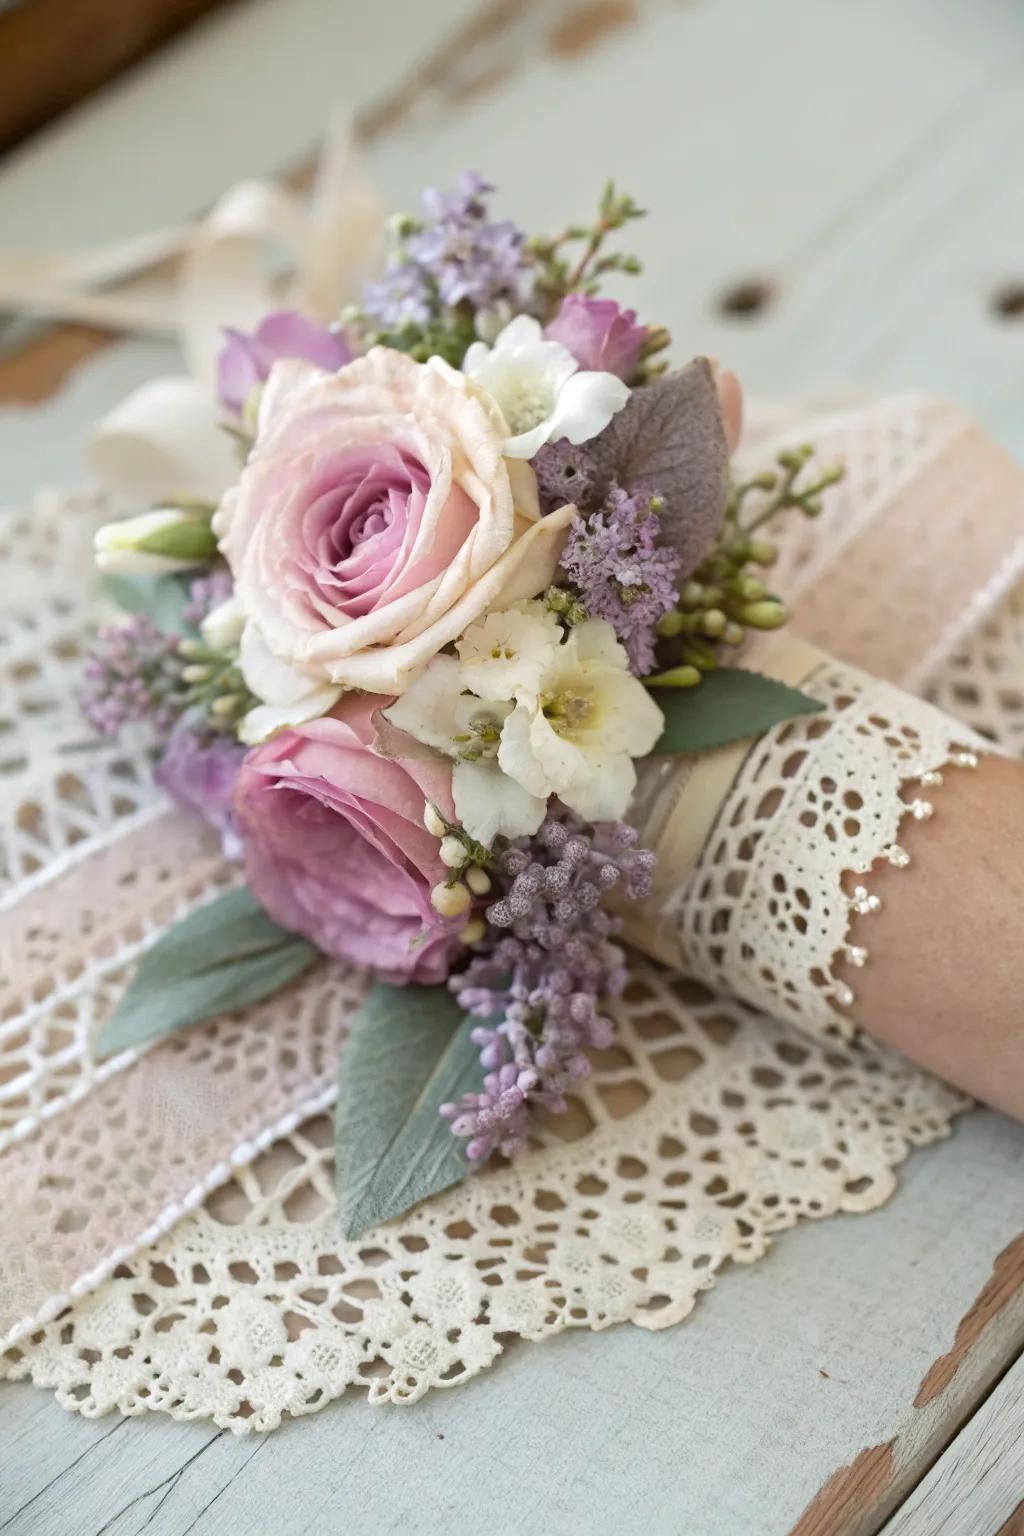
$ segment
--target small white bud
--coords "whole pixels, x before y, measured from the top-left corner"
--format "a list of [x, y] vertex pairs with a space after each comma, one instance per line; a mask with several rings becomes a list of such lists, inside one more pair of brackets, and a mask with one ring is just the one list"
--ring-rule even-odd
[[473, 945], [479, 942], [486, 934], [486, 924], [482, 918], [474, 918], [459, 932], [458, 937], [459, 941], [466, 945]]
[[478, 866], [473, 866], [466, 872], [465, 877], [466, 882], [473, 894], [480, 896], [487, 894], [491, 889], [492, 882], [485, 869]]
[[471, 905], [471, 895], [467, 886], [460, 882], [451, 886], [441, 883], [435, 886], [431, 893], [431, 903], [441, 916], [447, 918], [461, 916]]
[[446, 835], [441, 842], [439, 852], [441, 860], [447, 867], [455, 869], [461, 868], [466, 862], [467, 856], [464, 844], [459, 837], [452, 835]]
[[443, 838], [447, 830], [446, 825], [437, 808], [433, 803], [428, 802], [424, 810], [423, 821], [426, 829], [433, 837]]
[[244, 627], [245, 619], [241, 606], [236, 597], [231, 596], [211, 610], [200, 624], [200, 632], [204, 641], [213, 650], [220, 651], [236, 645], [239, 641]]
[[170, 508], [162, 508], [100, 526], [93, 537], [96, 566], [103, 572], [132, 575], [164, 574], [189, 569], [208, 563], [216, 553], [216, 545], [208, 522], [192, 513]]
[[211, 667], [201, 664], [191, 664], [183, 669], [182, 676], [184, 682], [191, 685], [200, 684], [210, 680], [213, 675]]

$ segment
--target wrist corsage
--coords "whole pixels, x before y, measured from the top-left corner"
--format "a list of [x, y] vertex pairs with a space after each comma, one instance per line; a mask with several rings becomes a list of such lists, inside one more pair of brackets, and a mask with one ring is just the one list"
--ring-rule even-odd
[[528, 1141], [533, 1110], [555, 1112], [614, 1032], [605, 1004], [625, 987], [629, 960], [616, 940], [622, 906], [648, 894], [654, 860], [628, 821], [641, 758], [714, 750], [820, 706], [796, 690], [736, 664], [749, 631], [778, 629], [786, 612], [769, 585], [771, 519], [790, 508], [813, 517], [839, 468], [815, 469], [809, 448], [782, 453], [776, 470], [745, 483], [729, 473], [740, 424], [740, 386], [706, 358], [667, 370], [668, 333], [598, 292], [605, 277], [639, 270], [608, 244], [641, 211], [609, 185], [594, 224], [538, 239], [488, 213], [489, 186], [467, 175], [455, 195], [425, 194], [423, 215], [395, 221], [384, 272], [329, 330], [293, 311], [269, 315], [253, 333], [227, 333], [217, 371], [224, 426], [239, 442], [239, 475], [216, 504], [183, 498], [101, 528], [96, 558], [114, 597], [132, 616], [103, 631], [87, 667], [84, 709], [98, 731], [148, 730], [159, 782], [178, 803], [212, 823], [245, 880], [186, 918], [150, 948], [98, 1042], [104, 1056], [255, 1001], [285, 986], [323, 955], [367, 970], [374, 977], [345, 1049], [337, 1112], [339, 1188], [345, 1229], [352, 1237]]

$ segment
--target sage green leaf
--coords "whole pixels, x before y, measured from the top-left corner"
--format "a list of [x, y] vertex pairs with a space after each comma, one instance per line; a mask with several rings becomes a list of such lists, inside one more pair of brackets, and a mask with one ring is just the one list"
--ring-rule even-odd
[[788, 719], [820, 711], [824, 705], [800, 691], [766, 676], [740, 668], [723, 668], [706, 673], [698, 686], [679, 690], [655, 689], [655, 698], [665, 717], [665, 728], [653, 752], [660, 754], [677, 754], [706, 751], [749, 737], [753, 737]]
[[194, 573], [153, 576], [129, 576], [117, 573], [108, 573], [101, 577], [101, 589], [110, 600], [127, 613], [147, 615], [158, 628], [168, 633], [181, 634], [188, 632], [191, 627], [184, 618], [184, 611], [189, 599], [189, 586]]
[[445, 987], [396, 987], [376, 982], [359, 1011], [342, 1058], [335, 1123], [336, 1163], [341, 1225], [349, 1239], [401, 1214], [418, 1202], [460, 1181], [469, 1172], [464, 1147], [438, 1112], [441, 1105], [480, 1085], [482, 1073], [478, 1052], [469, 1035], [479, 1020], [466, 1016]]
[[273, 994], [308, 969], [319, 952], [307, 941], [280, 927], [270, 918], [247, 889], [232, 890], [200, 908], [169, 930], [144, 956], [123, 998], [101, 1033], [94, 1052], [100, 1059], [185, 1027], [242, 1008]]

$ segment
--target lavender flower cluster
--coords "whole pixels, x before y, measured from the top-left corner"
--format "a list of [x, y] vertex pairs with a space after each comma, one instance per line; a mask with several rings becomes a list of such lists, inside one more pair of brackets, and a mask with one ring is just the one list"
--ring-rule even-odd
[[481, 316], [505, 306], [519, 311], [528, 304], [534, 282], [533, 269], [524, 261], [524, 234], [511, 220], [489, 221], [486, 199], [494, 187], [473, 172], [464, 172], [460, 178], [457, 192], [449, 194], [431, 187], [422, 194], [426, 219], [401, 236], [379, 281], [367, 285], [363, 297], [363, 313], [384, 331], [401, 331], [406, 325], [427, 326], [444, 310], [465, 304]]
[[194, 578], [189, 585], [187, 601], [182, 611], [182, 616], [185, 622], [197, 629], [205, 618], [233, 594], [233, 578], [227, 566], [223, 564], [214, 568], [207, 574]]
[[577, 590], [589, 617], [609, 621], [626, 651], [634, 674], [644, 677], [654, 669], [657, 623], [678, 602], [681, 554], [678, 549], [660, 542], [659, 499], [647, 493], [631, 493], [613, 485], [602, 508], [585, 518], [578, 515], [573, 522], [562, 558], [562, 569]]
[[[191, 707], [186, 657], [182, 654], [179, 636], [159, 629], [147, 616], [136, 616], [126, 623], [104, 627], [85, 663], [82, 705], [89, 722], [102, 735], [115, 736], [129, 720], [147, 724], [161, 753], [153, 777], [183, 808], [199, 813], [222, 834], [226, 854], [238, 855], [231, 805], [234, 781], [246, 750], [233, 735], [214, 729], [202, 708]], [[197, 628], [206, 616], [232, 593], [231, 573], [223, 566], [191, 581], [181, 615], [186, 624]]]
[[613, 887], [628, 900], [640, 900], [649, 893], [655, 855], [638, 847], [636, 830], [621, 822], [587, 824], [559, 809], [550, 813], [535, 836], [511, 845], [499, 861], [500, 898], [486, 910], [488, 930], [465, 971], [449, 980], [450, 988], [468, 1013], [488, 1021], [472, 1031], [485, 1074], [482, 1090], [441, 1108], [456, 1135], [467, 1138], [467, 1156], [477, 1166], [496, 1150], [511, 1158], [525, 1146], [529, 1108], [540, 1105], [558, 1113], [565, 1108], [565, 1090], [590, 1072], [586, 1049], [608, 1047], [614, 1034], [614, 1022], [600, 1011], [604, 1000], [622, 993], [626, 978], [625, 952], [613, 940], [621, 921], [603, 905]]
[[107, 626], [99, 632], [96, 645], [85, 662], [82, 706], [89, 721], [100, 734], [114, 736], [130, 721], [147, 721], [158, 740], [166, 740], [186, 703], [186, 687], [183, 679], [184, 663], [179, 652], [177, 638], [161, 630], [145, 615], [137, 615], [124, 624]]

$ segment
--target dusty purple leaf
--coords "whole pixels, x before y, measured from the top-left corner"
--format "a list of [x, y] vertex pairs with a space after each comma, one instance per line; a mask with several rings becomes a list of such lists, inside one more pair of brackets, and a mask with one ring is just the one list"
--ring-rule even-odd
[[613, 480], [630, 492], [643, 491], [660, 494], [667, 504], [661, 518], [666, 540], [681, 551], [683, 579], [699, 563], [720, 526], [727, 498], [729, 454], [712, 367], [706, 358], [697, 358], [681, 369], [633, 391], [626, 405], [588, 449], [594, 457], [600, 479], [606, 485]]

